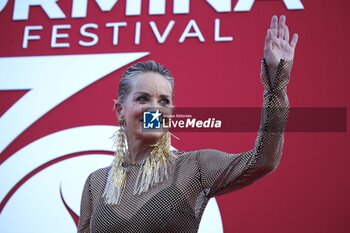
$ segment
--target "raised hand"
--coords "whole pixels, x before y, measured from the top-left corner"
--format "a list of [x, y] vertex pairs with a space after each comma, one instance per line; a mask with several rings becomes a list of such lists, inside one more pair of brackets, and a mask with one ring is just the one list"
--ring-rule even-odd
[[268, 28], [267, 34], [265, 39], [264, 52], [264, 56], [267, 66], [271, 82], [273, 83], [275, 76], [276, 76], [278, 64], [279, 64], [281, 59], [289, 60], [293, 60], [296, 46], [298, 39], [298, 34], [294, 33], [292, 39], [290, 40], [289, 30], [286, 24], [286, 18], [283, 14], [278, 21], [278, 16], [274, 15], [271, 20], [271, 24], [269, 30]]

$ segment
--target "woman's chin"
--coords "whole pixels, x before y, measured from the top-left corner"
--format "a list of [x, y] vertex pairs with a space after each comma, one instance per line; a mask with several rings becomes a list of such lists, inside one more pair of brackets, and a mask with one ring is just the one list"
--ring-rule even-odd
[[164, 136], [165, 132], [161, 131], [148, 131], [146, 132], [141, 132], [141, 133], [140, 137], [141, 136], [143, 141], [153, 144], [155, 143]]

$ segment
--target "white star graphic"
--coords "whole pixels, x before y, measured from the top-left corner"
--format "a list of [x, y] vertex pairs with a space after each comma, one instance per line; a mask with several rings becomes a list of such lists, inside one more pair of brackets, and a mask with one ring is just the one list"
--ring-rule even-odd
[[159, 112], [158, 108], [157, 111], [155, 113], [151, 113], [153, 117], [151, 120], [151, 122], [152, 122], [157, 119], [159, 118], [159, 116], [163, 115]]

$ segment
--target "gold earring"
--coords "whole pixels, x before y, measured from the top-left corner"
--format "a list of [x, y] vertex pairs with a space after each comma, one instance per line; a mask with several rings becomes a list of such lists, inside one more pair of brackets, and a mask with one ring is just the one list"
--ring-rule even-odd
[[109, 172], [106, 185], [102, 196], [105, 198], [105, 204], [119, 204], [124, 189], [127, 172], [127, 169], [123, 167], [123, 163], [124, 163], [127, 151], [127, 140], [123, 124], [120, 124], [118, 131], [113, 135], [114, 138], [115, 156], [112, 163], [111, 168]]
[[155, 144], [152, 146], [154, 147], [151, 152], [143, 164], [139, 172], [134, 188], [134, 194], [139, 194], [146, 192], [153, 186], [159, 183], [168, 178], [169, 170], [168, 172], [169, 167], [169, 163], [173, 162], [174, 157], [170, 150], [170, 133], [166, 132], [164, 136]]

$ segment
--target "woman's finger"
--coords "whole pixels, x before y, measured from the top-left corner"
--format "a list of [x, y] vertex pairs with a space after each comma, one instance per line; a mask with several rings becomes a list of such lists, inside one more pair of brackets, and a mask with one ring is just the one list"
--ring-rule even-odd
[[281, 44], [278, 38], [276, 37], [271, 37], [271, 43], [272, 47], [271, 45], [272, 49], [274, 44], [276, 47], [280, 47], [281, 45]]
[[270, 28], [269, 30], [268, 28], [267, 33], [265, 40], [265, 49], [272, 49], [272, 33]]
[[290, 33], [289, 35], [289, 30], [287, 25], [285, 25], [284, 30], [284, 38], [289, 44]]
[[290, 44], [293, 49], [295, 49], [296, 46], [298, 41], [298, 34], [296, 33], [294, 33]]
[[285, 31], [284, 26], [285, 28], [285, 24], [286, 18], [283, 14], [280, 18], [278, 25], [278, 38], [279, 38], [283, 39]]
[[276, 36], [277, 36], [278, 24], [278, 19], [276, 15], [272, 16], [271, 20], [270, 29], [273, 35]]

